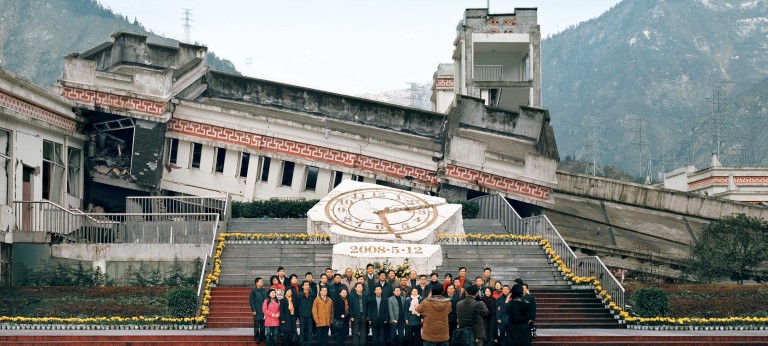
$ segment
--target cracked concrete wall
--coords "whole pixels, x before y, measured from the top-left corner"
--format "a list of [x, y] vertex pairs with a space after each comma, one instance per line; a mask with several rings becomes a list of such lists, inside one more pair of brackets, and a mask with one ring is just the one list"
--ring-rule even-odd
[[148, 187], [154, 188], [158, 188], [162, 175], [163, 166], [162, 161], [164, 153], [165, 135], [168, 124], [147, 121], [138, 119], [134, 119], [135, 125], [135, 132], [131, 170], [131, 174], [135, 179], [137, 184]]

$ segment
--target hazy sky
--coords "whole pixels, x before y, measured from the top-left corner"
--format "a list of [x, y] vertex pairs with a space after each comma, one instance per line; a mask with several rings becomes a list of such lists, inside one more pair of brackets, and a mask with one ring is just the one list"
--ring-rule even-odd
[[[205, 45], [219, 56], [231, 60], [241, 73], [251, 76], [352, 95], [407, 88], [406, 82], [429, 82], [439, 62], [450, 62], [456, 25], [462, 17], [465, 8], [486, 8], [487, 0], [275, 0], [271, 1], [255, 0], [99, 0], [104, 5], [132, 20], [136, 18], [147, 28], [158, 34], [175, 39], [183, 39], [182, 8], [191, 8], [192, 20], [191, 39]], [[545, 38], [577, 23], [599, 16], [620, 0], [593, 0], [585, 1], [563, 0], [490, 0], [491, 13], [513, 12], [515, 7], [537, 7], [539, 23]]]

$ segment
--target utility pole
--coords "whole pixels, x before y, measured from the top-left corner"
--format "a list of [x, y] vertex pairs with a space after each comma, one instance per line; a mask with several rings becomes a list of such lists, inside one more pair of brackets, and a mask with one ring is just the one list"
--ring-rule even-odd
[[183, 12], [182, 13], [184, 17], [181, 18], [183, 22], [184, 34], [183, 38], [183, 42], [188, 43], [192, 43], [191, 38], [191, 22], [193, 21], [191, 18], [191, 9], [187, 8], [183, 8]]

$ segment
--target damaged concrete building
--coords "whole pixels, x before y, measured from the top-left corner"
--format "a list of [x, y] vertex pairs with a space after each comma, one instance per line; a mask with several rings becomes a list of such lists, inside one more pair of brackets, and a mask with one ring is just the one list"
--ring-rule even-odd
[[264, 80], [209, 70], [204, 63], [206, 47], [181, 44], [177, 47], [160, 46], [147, 41], [145, 36], [118, 32], [111, 41], [86, 52], [66, 57], [64, 72], [56, 87], [61, 94], [76, 103], [80, 113], [90, 121], [86, 131], [90, 139], [87, 149], [92, 181], [89, 200], [114, 210], [128, 194], [206, 195], [230, 193], [235, 200], [246, 201], [274, 198], [320, 198], [346, 178], [441, 195], [462, 200], [481, 192], [498, 191], [509, 197], [533, 203], [550, 203], [558, 154], [547, 111], [523, 104], [514, 111], [488, 106], [484, 99], [458, 95], [446, 114], [436, 113]]

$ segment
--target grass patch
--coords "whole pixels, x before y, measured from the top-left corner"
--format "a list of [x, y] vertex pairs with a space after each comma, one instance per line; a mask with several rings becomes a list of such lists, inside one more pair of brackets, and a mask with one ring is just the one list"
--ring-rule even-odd
[[166, 308], [166, 294], [169, 287], [88, 287], [65, 286], [61, 287], [20, 287], [0, 288], [0, 316], [41, 317], [109, 317], [157, 316], [170, 317]]
[[625, 286], [627, 297], [631, 296], [633, 292], [643, 287], [657, 287], [668, 293], [670, 309], [668, 316], [673, 317], [700, 317], [704, 318], [717, 317], [757, 317], [765, 315], [768, 308], [768, 286], [758, 285], [747, 285], [687, 284], [630, 284]]

